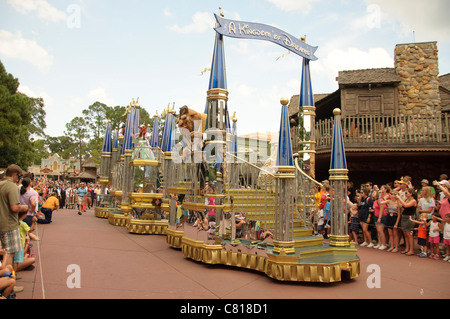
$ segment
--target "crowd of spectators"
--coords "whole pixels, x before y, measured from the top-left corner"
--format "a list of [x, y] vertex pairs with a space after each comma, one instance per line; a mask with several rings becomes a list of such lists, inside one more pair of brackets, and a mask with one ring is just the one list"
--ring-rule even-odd
[[[404, 176], [397, 180], [378, 186], [369, 181], [356, 188], [352, 182], [348, 182], [347, 186], [348, 194], [348, 218], [350, 239], [357, 246], [378, 249], [393, 253], [400, 252], [407, 256], [416, 255], [423, 258], [442, 259], [450, 262], [450, 183], [446, 174], [441, 174], [438, 179], [431, 182], [426, 179], [421, 179], [419, 187], [414, 187], [413, 182], [410, 176]], [[328, 181], [323, 181], [323, 188], [315, 195], [319, 209], [315, 212], [314, 219], [317, 223], [316, 229], [324, 238], [328, 239], [332, 211], [330, 209], [330, 185]]]
[[62, 208], [77, 209], [79, 215], [96, 205], [96, 199], [101, 190], [99, 184], [73, 183], [62, 180], [54, 181], [43, 178], [35, 178], [34, 174], [22, 171], [20, 167], [14, 164], [9, 166], [0, 177], [0, 298], [15, 298], [16, 293], [23, 291], [24, 287], [16, 285], [16, 281], [21, 279], [20, 271], [32, 271], [36, 260], [32, 242], [41, 240], [34, 232], [37, 224], [48, 224], [52, 223], [53, 212]]

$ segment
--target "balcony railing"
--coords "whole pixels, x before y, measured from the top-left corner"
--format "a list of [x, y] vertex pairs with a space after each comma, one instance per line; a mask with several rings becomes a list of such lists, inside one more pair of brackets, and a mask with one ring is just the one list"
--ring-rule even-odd
[[[388, 145], [435, 145], [445, 145], [450, 148], [450, 117], [447, 113], [440, 115], [429, 116], [419, 115], [400, 115], [396, 116], [384, 115], [363, 115], [343, 117], [342, 122], [343, 138], [346, 145], [354, 145], [362, 148], [369, 147], [382, 147]], [[332, 137], [334, 118], [316, 121], [316, 146], [317, 150], [330, 148], [332, 144]]]

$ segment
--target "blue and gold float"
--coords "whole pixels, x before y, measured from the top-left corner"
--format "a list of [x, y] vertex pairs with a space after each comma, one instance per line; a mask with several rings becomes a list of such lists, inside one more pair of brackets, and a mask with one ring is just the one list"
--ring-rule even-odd
[[[290, 48], [303, 57], [303, 65], [300, 110], [303, 121], [310, 121], [309, 130], [301, 144], [302, 148], [294, 154], [286, 98], [281, 98], [281, 117], [277, 149], [265, 163], [252, 163], [240, 156], [237, 145], [237, 116], [229, 117], [228, 97], [223, 36], [227, 25], [232, 33], [231, 22], [235, 27], [238, 23], [216, 16], [218, 21], [205, 110], [201, 114], [184, 105], [177, 115], [174, 107], [165, 109], [160, 118], [155, 116], [152, 128], [140, 123], [138, 102], [133, 100], [128, 108], [126, 125], [121, 134], [108, 128], [103, 145], [100, 178], [103, 188], [95, 215], [100, 218], [108, 218], [109, 224], [126, 227], [130, 233], [145, 235], [164, 235], [169, 246], [180, 250], [185, 257], [208, 264], [218, 264], [255, 270], [281, 281], [332, 283], [341, 281], [343, 271], [352, 279], [360, 275], [360, 263], [356, 247], [349, 242], [348, 231], [346, 183], [348, 174], [340, 122], [340, 111], [336, 109], [330, 170], [331, 202], [332, 217], [329, 243], [313, 234], [311, 219], [318, 209], [315, 199], [315, 190], [322, 185], [314, 180], [314, 123], [315, 111], [310, 80], [309, 61], [317, 59], [313, 54], [317, 48], [305, 44], [292, 44]], [[158, 129], [158, 119], [164, 119], [164, 129], [160, 136]], [[305, 160], [311, 165], [310, 175], [302, 170]], [[255, 30], [268, 30], [261, 24]], [[105, 193], [106, 184], [109, 188], [109, 194]], [[248, 37], [256, 36], [249, 31]]]

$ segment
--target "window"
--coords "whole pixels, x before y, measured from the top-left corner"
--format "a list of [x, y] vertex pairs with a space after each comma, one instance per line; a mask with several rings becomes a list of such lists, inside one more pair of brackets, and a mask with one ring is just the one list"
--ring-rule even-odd
[[358, 96], [358, 114], [381, 114], [382, 112], [382, 100], [381, 96]]

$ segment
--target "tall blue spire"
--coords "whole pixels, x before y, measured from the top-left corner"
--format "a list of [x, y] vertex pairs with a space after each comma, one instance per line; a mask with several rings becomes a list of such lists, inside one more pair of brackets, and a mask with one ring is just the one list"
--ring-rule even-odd
[[238, 149], [237, 132], [237, 119], [233, 117], [232, 134], [232, 144], [231, 151], [233, 155], [237, 157]]
[[281, 100], [282, 106], [282, 111], [280, 127], [278, 146], [277, 161], [277, 166], [293, 166], [293, 157], [292, 144], [291, 140], [289, 118], [288, 106], [289, 101], [286, 97]]
[[303, 58], [302, 72], [301, 83], [300, 95], [299, 104], [300, 107], [307, 106], [314, 106], [314, 103], [312, 87], [310, 70], [310, 66], [309, 64], [310, 60], [308, 59]]
[[135, 111], [134, 107], [131, 107], [127, 117], [126, 125], [124, 135], [123, 144], [121, 152], [121, 155], [124, 155], [126, 150], [132, 150], [133, 148], [133, 142], [131, 134], [132, 132], [132, 128], [133, 122], [135, 115]]
[[154, 118], [153, 129], [150, 143], [151, 147], [158, 147], [159, 145], [159, 120], [158, 116], [155, 116]]
[[114, 150], [118, 150], [119, 146], [119, 131], [117, 128], [114, 132], [113, 149]]
[[103, 142], [102, 151], [104, 153], [111, 153], [112, 151], [112, 134], [110, 121], [109, 123], [108, 121], [105, 134]]
[[216, 34], [213, 54], [213, 58], [211, 67], [210, 80], [208, 89], [214, 89], [218, 88], [227, 90], [226, 70], [225, 63], [223, 36], [216, 32]]
[[341, 113], [340, 109], [336, 109], [333, 111], [334, 115], [334, 126], [332, 144], [332, 149], [331, 158], [330, 169], [347, 169], [347, 165], [346, 161], [342, 130], [341, 121]]
[[165, 123], [161, 140], [161, 150], [164, 152], [171, 152], [173, 147], [175, 144], [175, 118], [173, 114], [169, 111], [168, 112], [165, 119]]

